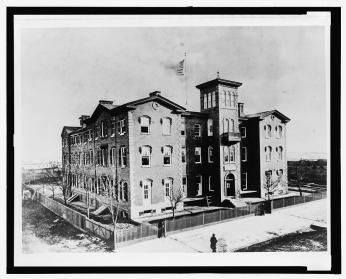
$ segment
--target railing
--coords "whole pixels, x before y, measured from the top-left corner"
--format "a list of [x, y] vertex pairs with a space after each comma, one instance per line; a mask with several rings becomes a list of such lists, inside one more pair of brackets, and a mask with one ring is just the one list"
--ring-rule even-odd
[[138, 239], [144, 240], [150, 238], [156, 238], [158, 235], [158, 230], [157, 226], [152, 225], [148, 224], [141, 224], [138, 226], [129, 228], [129, 229], [117, 231], [116, 236], [116, 242], [119, 243], [136, 240], [140, 240]]

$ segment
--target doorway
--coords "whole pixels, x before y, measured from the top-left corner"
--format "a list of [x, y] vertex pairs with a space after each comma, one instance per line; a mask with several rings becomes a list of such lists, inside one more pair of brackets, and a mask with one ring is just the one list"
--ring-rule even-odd
[[233, 174], [231, 173], [230, 173], [226, 176], [225, 180], [225, 184], [226, 192], [225, 190], [226, 196], [235, 196], [235, 179]]

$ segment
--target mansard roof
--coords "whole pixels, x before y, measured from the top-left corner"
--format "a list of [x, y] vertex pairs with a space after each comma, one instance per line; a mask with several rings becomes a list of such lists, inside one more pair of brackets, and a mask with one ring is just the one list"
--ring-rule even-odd
[[257, 118], [260, 120], [261, 120], [270, 115], [274, 115], [280, 119], [285, 123], [286, 123], [290, 121], [290, 118], [289, 118], [277, 110], [269, 110], [271, 111], [257, 112], [259, 113], [249, 114], [245, 115], [244, 118], [248, 119]]

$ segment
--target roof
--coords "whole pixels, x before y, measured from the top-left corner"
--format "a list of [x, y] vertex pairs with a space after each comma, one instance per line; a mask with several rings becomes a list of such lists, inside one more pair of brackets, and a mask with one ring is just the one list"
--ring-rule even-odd
[[164, 104], [172, 109], [177, 112], [182, 112], [186, 110], [185, 108], [173, 102], [168, 99], [161, 96], [158, 91], [151, 93], [149, 97], [144, 98], [129, 102], [126, 103], [121, 105], [105, 104], [98, 104], [98, 105], [91, 116], [91, 117], [85, 120], [85, 123], [89, 123], [98, 116], [100, 112], [105, 111], [110, 112], [108, 113], [116, 114], [117, 112], [135, 109], [137, 105], [153, 101]]
[[69, 133], [71, 133], [80, 129], [81, 129], [81, 127], [71, 126], [64, 126], [62, 130], [61, 137], [64, 132]]
[[290, 118], [289, 118], [277, 110], [272, 110], [268, 111], [260, 112], [254, 114], [250, 114], [244, 115], [244, 118], [250, 119], [253, 118], [257, 118], [262, 119], [270, 115], [274, 115], [278, 117], [280, 119], [284, 121], [285, 123], [290, 121]]
[[200, 84], [196, 86], [196, 88], [201, 89], [202, 89], [214, 86], [218, 84], [220, 84], [228, 86], [237, 88], [238, 87], [242, 85], [242, 83], [229, 80], [217, 78], [216, 79]]

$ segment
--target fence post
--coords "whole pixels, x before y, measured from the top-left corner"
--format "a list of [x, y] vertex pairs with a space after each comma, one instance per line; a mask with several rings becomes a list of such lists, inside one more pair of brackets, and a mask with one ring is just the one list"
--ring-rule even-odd
[[283, 206], [281, 207], [285, 207], [285, 198], [281, 199], [283, 200]]
[[204, 226], [204, 212], [202, 212], [202, 223]]
[[222, 216], [221, 209], [219, 211], [220, 215], [219, 213], [220, 221], [222, 220]]
[[293, 199], [293, 203], [295, 206], [296, 202], [296, 197], [294, 195]]

